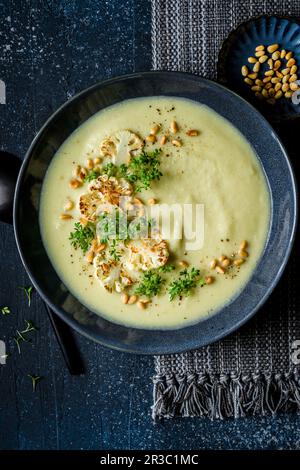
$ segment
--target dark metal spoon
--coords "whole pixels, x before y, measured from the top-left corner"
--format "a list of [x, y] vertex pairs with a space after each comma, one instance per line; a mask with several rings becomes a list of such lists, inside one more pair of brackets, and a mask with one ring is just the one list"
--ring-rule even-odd
[[[21, 164], [20, 160], [14, 155], [7, 152], [0, 151], [0, 220], [2, 222], [13, 224], [13, 205], [15, 186]], [[81, 358], [72, 332], [69, 326], [64, 322], [45, 304], [46, 309], [52, 326], [63, 355], [64, 359], [69, 371], [73, 375], [78, 375], [84, 373], [84, 366]]]

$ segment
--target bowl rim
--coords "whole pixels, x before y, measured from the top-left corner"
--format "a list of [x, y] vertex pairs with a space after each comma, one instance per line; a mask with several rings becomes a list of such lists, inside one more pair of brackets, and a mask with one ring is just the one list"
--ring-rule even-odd
[[[62, 104], [49, 116], [32, 141], [25, 155], [17, 180], [14, 198], [13, 215], [13, 221], [14, 233], [19, 254], [24, 267], [35, 289], [41, 297], [56, 314], [72, 328], [77, 332], [89, 339], [103, 346], [116, 350], [129, 353], [145, 355], [154, 355], [180, 353], [208, 345], [220, 340], [237, 330], [251, 319], [267, 300], [278, 283], [283, 273], [289, 258], [295, 239], [296, 231], [298, 220], [298, 193], [295, 175], [287, 152], [279, 137], [271, 125], [261, 113], [250, 103], [242, 97], [230, 89], [218, 83], [191, 73], [174, 71], [158, 70], [154, 71], [145, 71], [126, 74], [100, 81], [76, 93], [73, 97]], [[292, 228], [288, 243], [288, 248], [285, 253], [283, 260], [279, 269], [271, 284], [267, 289], [264, 295], [252, 310], [239, 321], [230, 327], [215, 335], [212, 341], [209, 340], [190, 347], [185, 344], [174, 349], [169, 350], [155, 351], [141, 350], [133, 345], [123, 344], [113, 344], [87, 331], [74, 319], [55, 304], [37, 283], [34, 274], [28, 265], [26, 258], [26, 248], [23, 247], [19, 237], [20, 227], [18, 221], [18, 212], [20, 201], [20, 194], [23, 181], [34, 148], [40, 140], [44, 131], [59, 114], [72, 103], [77, 100], [83, 98], [99, 88], [125, 80], [139, 78], [145, 78], [149, 79], [159, 75], [165, 75], [186, 78], [215, 87], [220, 88], [234, 96], [237, 100], [242, 100], [269, 128], [274, 138], [280, 145], [285, 158], [288, 170], [291, 177], [294, 207]], [[141, 329], [143, 331], [163, 331], [159, 329]], [[185, 329], [173, 328], [165, 331], [178, 331]], [[123, 328], [133, 330], [136, 328], [122, 325]], [[188, 325], [184, 328], [197, 325], [199, 322], [192, 325]], [[112, 324], [115, 322], [108, 321]]]

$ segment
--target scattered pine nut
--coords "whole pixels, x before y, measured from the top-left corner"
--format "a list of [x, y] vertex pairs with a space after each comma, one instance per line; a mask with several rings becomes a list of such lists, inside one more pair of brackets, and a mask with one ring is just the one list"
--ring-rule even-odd
[[290, 68], [286, 68], [282, 70], [281, 71], [283, 75], [286, 75], [290, 73]]
[[144, 310], [146, 307], [146, 303], [142, 301], [138, 301], [137, 303], [137, 307], [140, 309]]
[[80, 225], [85, 226], [88, 224], [88, 220], [84, 218], [81, 218], [79, 221]]
[[282, 86], [282, 90], [283, 92], [287, 92], [289, 89], [289, 84], [288, 83], [284, 83]]
[[296, 67], [298, 66], [294, 65], [291, 67], [290, 73], [293, 74], [295, 74], [296, 73], [298, 68]]
[[256, 57], [259, 58], [265, 55], [265, 51], [263, 50], [258, 50], [260, 51], [256, 51], [255, 54]]
[[276, 93], [274, 97], [276, 100], [282, 97], [283, 93], [281, 90], [277, 90], [279, 91], [276, 91]]
[[260, 45], [256, 47], [255, 50], [256, 51], [260, 51], [264, 50], [265, 46], [264, 45]]
[[215, 269], [217, 265], [217, 260], [215, 259], [213, 259], [210, 263], [209, 265], [211, 269]]
[[90, 250], [87, 254], [86, 259], [88, 263], [92, 263], [94, 258], [94, 254], [93, 250]]
[[287, 61], [291, 59], [293, 55], [293, 52], [289, 51], [288, 53], [287, 51], [285, 58]]
[[214, 277], [210, 276], [206, 276], [205, 279], [205, 283], [208, 285], [213, 283], [214, 281]]
[[251, 90], [254, 91], [261, 91], [262, 87], [257, 85], [255, 85], [251, 87]]
[[99, 245], [98, 244], [95, 250], [96, 253], [98, 253], [104, 250], [106, 246], [106, 244], [102, 243]]
[[225, 255], [221, 255], [219, 258], [219, 261], [222, 263], [226, 258], [226, 256]]
[[293, 94], [293, 91], [286, 91], [284, 96], [287, 98], [291, 98]]
[[286, 64], [287, 67], [293, 67], [291, 66], [295, 65], [296, 62], [294, 58], [292, 58], [288, 60]]
[[253, 72], [257, 72], [255, 73], [259, 72], [260, 68], [260, 64], [261, 66], [260, 62], [257, 61], [254, 65], [253, 68]]
[[273, 61], [270, 57], [270, 60], [269, 58], [267, 62], [268, 64], [270, 69], [273, 69]]
[[267, 82], [271, 81], [271, 77], [267, 77], [269, 76], [265, 77], [263, 80], [263, 83], [267, 83]]
[[255, 84], [259, 86], [263, 86], [263, 84], [262, 80], [258, 79], [256, 79], [255, 82]]
[[157, 139], [155, 135], [151, 134], [147, 136], [145, 140], [148, 142], [153, 143], [155, 143]]
[[280, 58], [282, 59], [286, 56], [286, 52], [283, 48], [280, 53]]
[[179, 129], [178, 126], [177, 122], [176, 121], [172, 121], [170, 125], [170, 131], [175, 134], [176, 133], [177, 133]]
[[245, 79], [244, 77], [244, 82], [248, 84], [249, 85], [253, 85], [253, 80], [252, 80], [247, 77]]
[[264, 98], [268, 98], [269, 95], [267, 90], [265, 89], [263, 89], [261, 93]]
[[73, 209], [74, 207], [74, 202], [72, 200], [68, 200], [65, 205], [64, 209], [65, 211], [69, 211]]
[[121, 297], [123, 303], [126, 304], [128, 303], [129, 298], [128, 294], [124, 293], [123, 293]]
[[76, 189], [80, 187], [82, 183], [79, 180], [75, 179], [71, 179], [69, 183], [70, 188], [72, 189]]
[[89, 170], [93, 169], [94, 167], [94, 162], [93, 160], [89, 158], [90, 159], [87, 159], [86, 165]]
[[248, 59], [247, 59], [249, 63], [256, 63], [257, 61], [258, 60], [254, 57], [248, 57]]
[[155, 198], [151, 198], [147, 200], [148, 204], [149, 205], [151, 206], [156, 204], [156, 199]]
[[178, 139], [174, 139], [171, 141], [172, 145], [173, 145], [177, 147], [181, 147], [182, 146], [182, 142]]
[[290, 74], [285, 75], [282, 79], [282, 83], [287, 83], [290, 77]]
[[227, 267], [229, 266], [231, 262], [230, 259], [227, 258], [223, 260], [222, 265], [225, 269]]
[[245, 250], [248, 246], [248, 242], [246, 240], [242, 240], [244, 241], [241, 241], [240, 245], [239, 249], [240, 247], [240, 250]]
[[270, 90], [268, 89], [272, 88], [272, 84], [269, 80], [269, 82], [265, 84], [264, 88], [267, 90]]
[[257, 77], [257, 73], [250, 73], [252, 74], [248, 74], [248, 78], [252, 79], [256, 79]]
[[69, 220], [73, 219], [73, 216], [69, 214], [62, 213], [60, 216], [60, 219], [63, 220]]
[[280, 78], [276, 77], [272, 77], [271, 79], [271, 83], [277, 83], [275, 84], [280, 83]]
[[220, 274], [225, 274], [225, 270], [221, 267], [220, 266], [216, 266], [216, 271]]
[[296, 74], [293, 74], [289, 79], [289, 83], [291, 83], [297, 80], [297, 78], [298, 78]]
[[275, 51], [272, 55], [272, 59], [275, 61], [279, 59], [280, 57], [280, 53], [279, 51]]
[[189, 130], [185, 133], [189, 136], [192, 137], [197, 136], [199, 135], [199, 131], [198, 130], [190, 129], [192, 130]]
[[279, 69], [281, 65], [281, 61], [280, 60], [276, 60], [274, 64], [274, 71], [278, 70]]
[[292, 91], [296, 91], [299, 87], [298, 87], [297, 83], [293, 82], [289, 84], [289, 86]]
[[141, 206], [143, 205], [143, 202], [138, 198], [134, 198], [133, 200], [134, 204]]
[[270, 70], [265, 72], [265, 76], [270, 76], [274, 75], [275, 71], [274, 73], [274, 70]]
[[139, 298], [135, 295], [131, 295], [133, 296], [130, 296], [127, 303], [130, 305], [134, 304], [138, 299]]
[[241, 69], [241, 72], [244, 77], [246, 77], [248, 75], [249, 71], [247, 66], [243, 65]]
[[283, 78], [283, 74], [277, 70], [276, 72], [276, 76], [279, 78]]
[[155, 125], [151, 128], [150, 133], [152, 135], [156, 135], [158, 133], [160, 129], [160, 125], [157, 124]]
[[282, 84], [280, 83], [276, 83], [274, 88], [276, 92], [280, 90], [281, 90]]
[[271, 98], [275, 96], [275, 92], [274, 88], [270, 88], [268, 91], [269, 95]]
[[101, 163], [101, 158], [97, 157], [94, 159], [94, 164], [97, 165]]
[[234, 264], [235, 266], [239, 266], [243, 264], [245, 260], [241, 258], [239, 259], [234, 260]]
[[189, 263], [187, 261], [183, 260], [179, 261], [178, 264], [182, 267], [188, 267], [189, 265]]
[[167, 141], [167, 136], [165, 135], [163, 135], [160, 140], [160, 144], [163, 145], [165, 145]]
[[279, 47], [279, 45], [277, 44], [271, 44], [273, 45], [269, 45], [267, 48], [267, 51], [270, 53], [274, 53]]
[[248, 256], [248, 252], [245, 250], [239, 250], [239, 256], [242, 258], [247, 258]]

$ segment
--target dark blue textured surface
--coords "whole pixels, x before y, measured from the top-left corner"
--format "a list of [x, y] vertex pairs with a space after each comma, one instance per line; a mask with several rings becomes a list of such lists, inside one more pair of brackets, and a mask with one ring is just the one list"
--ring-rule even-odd
[[[41, 327], [32, 344], [25, 344], [20, 357], [10, 341], [10, 350], [15, 352], [4, 367], [0, 365], [0, 449], [127, 449], [266, 448], [300, 448], [300, 416], [264, 417], [212, 423], [206, 419], [180, 419], [153, 425], [150, 414], [152, 387], [153, 361], [151, 357], [132, 356], [107, 350], [77, 335], [77, 340], [88, 368], [85, 377], [71, 377], [65, 368], [41, 301], [35, 294], [31, 308], [27, 306], [23, 294], [16, 286], [28, 284], [28, 280], [18, 256], [11, 227], [0, 224], [0, 305], [9, 305], [13, 313], [10, 317], [0, 317], [0, 339], [11, 337], [26, 318], [32, 319]], [[150, 6], [148, 0], [124, 1], [37, 1], [25, 2], [0, 0], [1, 25], [0, 36], [0, 78], [7, 83], [7, 106], [0, 105], [0, 147], [22, 157], [36, 132], [50, 114], [69, 96], [98, 80], [115, 75], [149, 68], [151, 64], [150, 31]], [[27, 373], [39, 374], [45, 376], [34, 395]]]

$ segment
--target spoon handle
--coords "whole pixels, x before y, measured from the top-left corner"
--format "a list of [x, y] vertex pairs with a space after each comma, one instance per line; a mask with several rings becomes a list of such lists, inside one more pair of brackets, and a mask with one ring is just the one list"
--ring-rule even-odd
[[71, 375], [79, 375], [84, 373], [85, 371], [83, 362], [80, 356], [78, 348], [76, 344], [75, 339], [69, 326], [59, 317], [54, 313], [46, 303], [44, 303], [47, 311], [50, 322], [52, 326], [59, 345], [67, 367]]

